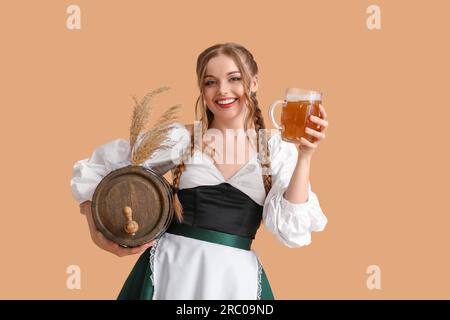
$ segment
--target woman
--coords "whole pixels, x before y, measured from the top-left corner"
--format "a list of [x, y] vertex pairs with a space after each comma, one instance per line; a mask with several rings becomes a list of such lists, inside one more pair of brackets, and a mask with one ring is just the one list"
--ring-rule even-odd
[[[320, 105], [321, 118], [312, 116], [310, 120], [321, 129], [307, 131], [314, 142], [303, 139], [298, 145], [283, 141], [279, 132], [269, 137], [256, 96], [258, 88], [258, 67], [250, 52], [239, 44], [227, 43], [212, 46], [200, 54], [197, 61], [197, 74], [200, 93], [196, 106], [196, 115], [205, 138], [213, 133], [224, 139], [216, 139], [214, 144], [203, 141], [198, 149], [194, 143], [194, 129], [192, 125], [174, 124], [169, 137], [175, 144], [171, 150], [161, 150], [143, 163], [163, 174], [172, 169], [174, 198], [177, 219], [160, 238], [138, 248], [123, 248], [108, 240], [95, 228], [90, 211], [90, 201], [96, 186], [108, 172], [129, 164], [130, 144], [124, 140], [116, 140], [98, 148], [91, 157], [75, 164], [71, 183], [74, 197], [80, 202], [81, 211], [86, 214], [93, 241], [101, 248], [120, 256], [143, 252], [119, 294], [120, 299], [274, 299], [273, 294], [263, 269], [255, 253], [250, 247], [261, 222], [287, 247], [299, 247], [311, 243], [311, 232], [323, 230], [327, 222], [309, 182], [310, 165], [313, 153], [324, 138], [328, 125], [325, 109]], [[229, 156], [237, 142], [236, 132], [245, 132], [244, 143], [238, 145], [238, 155], [244, 154], [243, 164]], [[230, 158], [234, 161], [222, 161]]]

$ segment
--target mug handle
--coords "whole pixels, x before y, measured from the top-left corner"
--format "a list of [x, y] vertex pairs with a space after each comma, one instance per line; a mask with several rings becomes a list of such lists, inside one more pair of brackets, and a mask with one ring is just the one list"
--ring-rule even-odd
[[282, 126], [281, 126], [277, 123], [275, 119], [274, 114], [275, 107], [279, 104], [285, 104], [285, 101], [283, 100], [279, 100], [275, 102], [271, 105], [271, 106], [269, 110], [269, 114], [272, 122], [277, 129], [282, 130]]

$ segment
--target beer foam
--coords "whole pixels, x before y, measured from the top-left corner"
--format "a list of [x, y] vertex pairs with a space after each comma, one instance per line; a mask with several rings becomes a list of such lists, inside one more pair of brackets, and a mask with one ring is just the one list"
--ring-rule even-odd
[[321, 99], [321, 95], [319, 92], [315, 92], [311, 91], [312, 92], [288, 92], [286, 96], [286, 101], [320, 101]]

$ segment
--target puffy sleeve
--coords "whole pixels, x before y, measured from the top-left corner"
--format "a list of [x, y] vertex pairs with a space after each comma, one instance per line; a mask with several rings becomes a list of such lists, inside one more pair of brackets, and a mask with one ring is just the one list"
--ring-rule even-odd
[[[72, 171], [72, 177], [70, 182], [72, 195], [77, 202], [80, 203], [91, 200], [95, 190], [100, 181], [111, 171], [130, 165], [130, 145], [128, 140], [118, 139], [107, 143], [95, 149], [90, 158], [77, 161], [74, 165]], [[177, 122], [172, 124], [172, 128], [169, 132], [168, 142], [174, 147], [156, 151], [152, 156], [140, 165], [150, 167], [163, 175], [177, 165], [188, 147], [190, 146], [190, 133], [183, 124]]]
[[303, 246], [311, 244], [311, 231], [322, 231], [325, 227], [327, 223], [327, 219], [320, 206], [317, 195], [311, 189], [311, 184], [308, 185], [308, 200], [303, 203], [292, 203], [285, 199], [283, 195], [289, 184], [292, 175], [296, 165], [298, 152], [294, 144], [286, 142], [281, 139], [281, 135], [277, 133], [269, 139], [269, 148], [271, 154], [272, 178], [272, 187], [265, 200], [263, 211], [263, 223], [267, 229], [271, 231], [281, 243], [291, 248]]

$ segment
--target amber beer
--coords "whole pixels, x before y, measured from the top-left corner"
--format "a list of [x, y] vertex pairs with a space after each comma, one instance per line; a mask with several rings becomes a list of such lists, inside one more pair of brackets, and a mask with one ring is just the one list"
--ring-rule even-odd
[[[322, 102], [321, 93], [309, 90], [290, 88], [286, 90], [286, 96], [285, 100], [280, 100], [273, 103], [269, 112], [275, 127], [281, 130], [281, 136], [284, 141], [296, 143], [300, 142], [301, 136], [314, 143], [315, 138], [309, 135], [304, 131], [307, 126], [317, 131], [318, 126], [310, 120], [310, 116], [313, 115], [320, 117], [319, 106]], [[274, 112], [275, 108], [278, 104], [282, 104], [281, 125], [278, 125], [274, 117]]]

